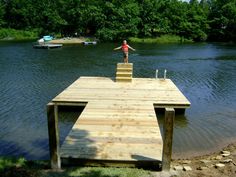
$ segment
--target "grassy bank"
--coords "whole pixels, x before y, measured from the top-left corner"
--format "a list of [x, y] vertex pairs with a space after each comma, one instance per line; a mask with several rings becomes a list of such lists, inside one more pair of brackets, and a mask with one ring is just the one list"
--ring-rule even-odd
[[154, 38], [140, 38], [132, 37], [128, 39], [132, 42], [139, 43], [158, 43], [162, 44], [167, 43], [182, 43], [193, 42], [192, 40], [186, 39], [179, 36], [173, 35], [162, 35], [162, 36]]
[[6, 28], [2, 28], [1, 30], [0, 28], [0, 40], [4, 41], [13, 40], [33, 40], [37, 39], [39, 35], [37, 31], [32, 31], [18, 30]]
[[[236, 172], [236, 142], [222, 149], [224, 151], [219, 151], [208, 155], [187, 159], [177, 160], [173, 160], [171, 164], [172, 168], [169, 174], [165, 171], [159, 172], [154, 171], [150, 171], [134, 168], [116, 168], [94, 167], [68, 167], [58, 171], [54, 171], [50, 169], [49, 161], [28, 161], [23, 158], [16, 159], [0, 157], [0, 177], [156, 177], [169, 176], [188, 177], [192, 176], [197, 177], [197, 176], [212, 177], [235, 176]], [[183, 171], [184, 166], [188, 166], [193, 169], [189, 171]], [[173, 168], [178, 168], [180, 169], [174, 172]], [[221, 164], [221, 167], [217, 167], [217, 164]], [[228, 154], [227, 156], [224, 154]]]
[[57, 176], [58, 177], [109, 177], [144, 177], [152, 176], [150, 171], [146, 171], [141, 169], [131, 168], [116, 168], [94, 167], [75, 167], [65, 168], [59, 171], [55, 171], [51, 170], [50, 169], [49, 161], [27, 161], [23, 158], [16, 159], [0, 157], [0, 171], [1, 177], [53, 177]]

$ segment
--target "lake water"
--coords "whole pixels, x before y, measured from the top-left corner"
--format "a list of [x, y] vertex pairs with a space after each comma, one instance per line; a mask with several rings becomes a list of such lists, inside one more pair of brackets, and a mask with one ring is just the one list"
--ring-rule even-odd
[[[122, 61], [122, 53], [111, 50], [118, 45], [113, 43], [101, 44], [94, 46], [85, 46], [79, 45], [65, 46], [61, 49], [45, 50], [33, 49], [31, 43], [0, 42], [0, 98], [1, 102], [0, 111], [0, 155], [11, 156], [23, 156], [29, 159], [49, 159], [46, 108], [46, 104], [59, 93], [62, 91], [80, 76], [101, 76], [114, 77], [115, 73], [116, 63]], [[185, 116], [176, 116], [174, 133], [173, 156], [176, 158], [192, 155], [202, 154], [219, 149], [221, 147], [236, 141], [236, 53], [236, 45], [219, 43], [213, 44], [202, 43], [200, 44], [186, 44], [182, 45], [178, 44], [164, 45], [132, 44], [138, 51], [130, 53], [130, 57], [129, 61], [134, 63], [134, 77], [155, 77], [155, 70], [159, 68], [159, 76], [163, 77], [164, 69], [167, 69], [167, 77], [173, 80], [178, 87], [191, 102], [191, 108], [187, 109]], [[77, 115], [76, 113], [70, 113], [62, 112], [59, 125], [61, 138], [61, 143], [70, 129]], [[163, 120], [163, 116], [158, 116], [161, 124]]]

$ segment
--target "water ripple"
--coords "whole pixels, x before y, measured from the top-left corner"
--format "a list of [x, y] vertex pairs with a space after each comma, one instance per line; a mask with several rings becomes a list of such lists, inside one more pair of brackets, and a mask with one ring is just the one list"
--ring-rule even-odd
[[[10, 44], [1, 44], [0, 49], [1, 56], [0, 61], [1, 66], [0, 73], [0, 96], [1, 100], [0, 119], [0, 155], [21, 155], [31, 159], [48, 159], [48, 143], [46, 109], [46, 104], [59, 93], [80, 76], [84, 75], [91, 76], [114, 76], [116, 63], [122, 61], [122, 54], [113, 52], [114, 44], [101, 44], [92, 47], [78, 46], [66, 46], [60, 50], [34, 50], [30, 43], [14, 43]], [[236, 114], [235, 110], [236, 104], [236, 75], [235, 71], [236, 65], [235, 59], [236, 53], [235, 46], [212, 44], [164, 45], [145, 45], [133, 44], [137, 49], [137, 53], [131, 53], [129, 60], [134, 63], [134, 77], [155, 77], [155, 70], [159, 68], [159, 77], [163, 77], [164, 70], [167, 69], [167, 77], [173, 80], [178, 87], [190, 101], [192, 104], [190, 109], [186, 110], [186, 116], [176, 116], [174, 135], [174, 146], [173, 144], [174, 157], [183, 157], [189, 155], [199, 154], [213, 150], [217, 147], [236, 138], [236, 133], [234, 130], [236, 126]], [[63, 113], [60, 118], [61, 141], [67, 134], [76, 118], [70, 119], [70, 117], [77, 117], [73, 114], [65, 114]]]

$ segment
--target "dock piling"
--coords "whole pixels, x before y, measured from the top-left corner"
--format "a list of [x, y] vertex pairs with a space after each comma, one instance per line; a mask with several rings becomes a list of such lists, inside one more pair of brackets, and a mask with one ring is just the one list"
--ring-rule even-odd
[[48, 127], [49, 141], [49, 148], [50, 154], [51, 168], [54, 169], [60, 169], [61, 167], [61, 163], [59, 147], [59, 138], [58, 121], [58, 107], [56, 104], [52, 103], [48, 103], [47, 108]]
[[162, 164], [162, 170], [169, 170], [170, 168], [171, 161], [172, 149], [173, 132], [173, 128], [174, 122], [175, 112], [174, 108], [165, 108], [165, 112], [164, 127], [164, 138], [163, 147]]

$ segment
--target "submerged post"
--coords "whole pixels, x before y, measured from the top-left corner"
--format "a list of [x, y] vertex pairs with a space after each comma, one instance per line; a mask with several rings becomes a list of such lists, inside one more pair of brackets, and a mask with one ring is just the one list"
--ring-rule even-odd
[[53, 103], [49, 103], [47, 106], [47, 110], [48, 126], [49, 144], [50, 158], [51, 164], [51, 168], [54, 169], [60, 169], [61, 167], [61, 162], [59, 148], [59, 139], [58, 122], [58, 106]]
[[174, 122], [175, 112], [174, 108], [165, 108], [165, 112], [164, 129], [164, 139], [162, 161], [162, 170], [169, 170], [170, 168], [171, 158], [172, 152], [172, 148], [173, 132], [173, 128]]

